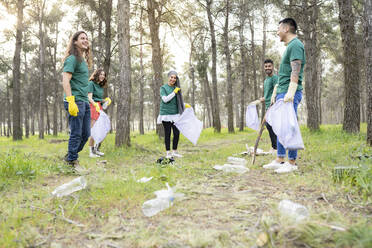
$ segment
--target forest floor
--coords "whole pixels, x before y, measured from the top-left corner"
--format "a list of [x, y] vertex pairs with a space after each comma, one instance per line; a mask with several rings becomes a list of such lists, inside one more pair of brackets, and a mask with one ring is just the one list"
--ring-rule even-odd
[[[153, 133], [132, 136], [132, 146], [127, 149], [115, 147], [113, 133], [104, 142], [101, 150], [107, 154], [99, 159], [89, 158], [87, 145], [81, 153], [80, 163], [90, 170], [86, 176], [88, 187], [63, 198], [55, 198], [50, 195], [56, 187], [76, 177], [61, 160], [66, 152], [68, 135], [61, 135], [57, 137], [48, 136], [43, 140], [38, 140], [36, 136], [16, 142], [0, 137], [0, 247], [185, 247], [258, 247], [258, 236], [265, 247], [372, 247], [372, 175], [368, 174], [362, 181], [354, 180], [352, 184], [344, 182], [335, 183], [332, 177], [333, 168], [338, 165], [361, 165], [372, 170], [372, 149], [365, 145], [366, 126], [363, 124], [360, 136], [343, 133], [341, 126], [322, 126], [320, 132], [312, 132], [302, 127], [305, 150], [299, 152], [299, 170], [293, 173], [279, 175], [270, 170], [265, 170], [261, 167], [275, 158], [271, 155], [258, 156], [254, 166], [250, 166], [251, 158], [247, 156], [249, 171], [243, 174], [229, 173], [214, 170], [212, 166], [225, 164], [228, 156], [237, 156], [246, 149], [246, 144], [253, 146], [257, 133], [249, 130], [228, 134], [226, 128], [218, 135], [211, 129], [204, 130], [196, 147], [181, 136], [179, 151], [185, 156], [177, 159], [174, 166], [161, 167], [154, 162], [164, 154], [163, 142]], [[155, 197], [153, 192], [165, 188], [166, 181], [178, 192], [185, 196], [175, 200], [173, 206], [152, 217], [144, 216], [141, 207], [144, 202]], [[310, 214], [308, 219], [296, 223], [279, 213], [278, 204], [284, 198], [306, 206]], [[270, 143], [269, 136], [265, 130], [259, 147], [267, 151]], [[145, 176], [154, 178], [146, 183], [138, 183], [137, 180]]]

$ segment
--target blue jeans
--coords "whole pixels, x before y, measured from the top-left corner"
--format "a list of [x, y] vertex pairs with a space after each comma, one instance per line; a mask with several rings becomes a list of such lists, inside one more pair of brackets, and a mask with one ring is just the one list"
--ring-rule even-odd
[[[78, 159], [78, 153], [83, 149], [85, 144], [90, 136], [90, 108], [89, 103], [84, 102], [80, 101], [76, 101], [79, 111], [77, 116], [72, 116], [68, 113], [69, 123], [70, 131], [70, 135], [68, 145], [68, 152], [67, 161], [73, 161]], [[64, 106], [67, 111], [68, 112], [68, 102], [64, 102]]]
[[[297, 115], [297, 110], [298, 106], [301, 101], [302, 97], [302, 92], [303, 91], [299, 90], [295, 92], [293, 104], [296, 115]], [[277, 157], [282, 158], [284, 158], [286, 155], [286, 150], [283, 146], [279, 141], [279, 139], [277, 139]], [[288, 150], [288, 159], [291, 160], [296, 160], [297, 156], [297, 150]], [[276, 100], [283, 99], [286, 93], [280, 93], [276, 95]]]

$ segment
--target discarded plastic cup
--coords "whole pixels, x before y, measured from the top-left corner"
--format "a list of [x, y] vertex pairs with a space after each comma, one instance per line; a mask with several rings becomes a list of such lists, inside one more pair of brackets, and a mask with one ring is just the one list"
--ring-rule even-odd
[[87, 182], [85, 178], [83, 177], [78, 177], [73, 180], [58, 187], [52, 192], [52, 196], [53, 195], [57, 197], [61, 197], [66, 196], [72, 194], [72, 193], [83, 189], [86, 188], [87, 184]]
[[106, 100], [102, 106], [103, 109], [106, 110], [108, 106], [108, 100], [107, 102]]
[[170, 207], [173, 203], [174, 197], [168, 197], [166, 198], [157, 198], [149, 200], [143, 203], [142, 210], [145, 216], [150, 217], [155, 215], [161, 211], [162, 211]]
[[280, 201], [278, 208], [281, 213], [281, 214], [289, 216], [293, 218], [296, 222], [305, 219], [309, 216], [309, 213], [306, 207], [300, 204], [292, 202], [293, 201], [287, 200], [284, 200]]
[[246, 165], [247, 161], [243, 158], [232, 157], [228, 157], [227, 159], [228, 163], [236, 165]]

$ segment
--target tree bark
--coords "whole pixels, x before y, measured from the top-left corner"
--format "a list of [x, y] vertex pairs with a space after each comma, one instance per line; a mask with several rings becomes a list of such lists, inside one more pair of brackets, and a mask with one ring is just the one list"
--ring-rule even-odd
[[56, 66], [57, 60], [57, 54], [58, 34], [58, 23], [56, 23], [56, 32], [53, 57], [53, 68], [54, 84], [53, 97], [54, 95], [53, 112], [53, 136], [57, 136], [58, 134], [58, 109], [59, 95], [58, 93], [60, 88], [58, 84], [57, 65]]
[[254, 24], [253, 26], [254, 20], [254, 18], [251, 14], [248, 18], [249, 23], [250, 27], [251, 35], [251, 51], [253, 76], [254, 90], [254, 99], [258, 99], [258, 93], [257, 76], [257, 72], [256, 57], [255, 59], [256, 53], [255, 49], [254, 34]]
[[228, 36], [229, 28], [229, 11], [230, 9], [229, 4], [229, 0], [226, 0], [226, 6], [225, 21], [223, 37], [224, 37], [224, 50], [226, 61], [227, 83], [227, 97], [226, 102], [228, 118], [228, 132], [233, 134], [234, 130], [234, 122], [233, 103], [233, 98], [232, 93], [233, 95], [232, 78], [231, 59], [229, 45], [229, 40]]
[[20, 68], [21, 58], [20, 58], [22, 46], [23, 20], [23, 10], [24, 0], [17, 0], [17, 16], [16, 39], [16, 45], [13, 60], [13, 99], [12, 103], [13, 117], [13, 140], [22, 140], [22, 131], [21, 110], [21, 88], [20, 81], [21, 75]]
[[365, 18], [365, 49], [366, 67], [367, 83], [366, 81], [367, 89], [367, 144], [372, 147], [372, 77], [371, 79], [372, 71], [372, 16], [372, 0], [366, 0], [364, 8], [365, 8], [364, 12]]
[[39, 102], [39, 139], [44, 139], [44, 126], [45, 128], [44, 120], [45, 108], [46, 104], [45, 89], [45, 81], [44, 83], [45, 77], [45, 43], [43, 25], [44, 19], [44, 15], [45, 1], [47, 0], [43, 0], [43, 1], [38, 3], [39, 25], [39, 37], [40, 41], [39, 48], [39, 68], [40, 72], [39, 77], [40, 75], [39, 88], [40, 95]]
[[307, 0], [304, 0], [303, 3], [304, 18], [303, 23], [303, 33], [307, 63], [305, 70], [305, 77], [306, 81], [304, 85], [305, 87], [306, 98], [307, 114], [307, 125], [310, 130], [318, 130], [320, 122], [319, 113], [321, 111], [319, 108], [319, 78], [318, 74], [319, 70], [319, 54], [317, 32], [317, 24], [319, 8], [318, 4], [318, 0], [311, 0], [310, 6]]
[[[263, 66], [266, 55], [266, 48], [267, 30], [267, 25], [268, 19], [267, 12], [264, 6], [262, 14], [263, 28], [263, 34], [262, 49], [262, 53], [260, 67], [262, 68], [261, 71], [262, 92], [261, 95], [264, 96], [264, 90], [263, 83], [265, 79], [265, 71]], [[264, 118], [266, 109], [265, 106], [265, 104], [261, 104], [261, 122], [263, 118]], [[264, 5], [268, 4], [267, 3], [267, 1], [264, 1]]]
[[211, 41], [212, 55], [212, 72], [211, 70], [212, 77], [212, 81], [213, 95], [212, 93], [213, 101], [212, 109], [213, 117], [213, 124], [215, 131], [216, 132], [220, 133], [221, 131], [221, 127], [220, 114], [219, 107], [218, 92], [216, 64], [217, 62], [217, 49], [214, 23], [212, 18], [211, 7], [212, 9], [213, 0], [206, 0], [207, 5], [206, 7], [208, 19], [210, 30]]
[[[161, 9], [158, 2], [155, 0], [147, 0], [147, 8], [149, 25], [150, 29], [150, 33], [152, 45], [152, 61], [154, 76], [152, 81], [152, 85], [154, 101], [154, 108], [153, 117], [155, 121], [159, 115], [160, 105], [160, 88], [163, 83], [163, 79], [162, 75], [163, 71], [163, 59], [162, 55], [161, 50], [159, 35], [159, 30], [161, 13]], [[161, 124], [156, 124], [156, 132], [160, 137], [164, 136], [164, 131]], [[154, 15], [156, 10], [157, 15], [158, 16]]]
[[[105, 7], [104, 17], [105, 29], [105, 38], [104, 40], [105, 44], [105, 48], [104, 65], [103, 63], [104, 70], [108, 79], [109, 79], [110, 75], [111, 53], [111, 40], [112, 40], [111, 36], [111, 32], [112, 4], [112, 0], [107, 0]], [[107, 97], [108, 95], [108, 89], [110, 88], [106, 87], [108, 88], [104, 88], [104, 96]]]
[[144, 74], [143, 55], [143, 36], [144, 32], [142, 20], [143, 14], [143, 9], [141, 6], [140, 23], [140, 72], [140, 77], [141, 77], [139, 85], [139, 131], [142, 136], [144, 133], [144, 85], [146, 81], [144, 78]]
[[355, 18], [352, 9], [352, 1], [348, 0], [338, 0], [339, 8], [339, 19], [341, 30], [341, 35], [343, 47], [343, 56], [344, 54], [343, 63], [344, 70], [345, 104], [343, 126], [343, 130], [352, 133], [357, 133], [360, 129], [360, 81], [359, 83], [360, 75], [360, 71], [356, 46], [357, 42], [355, 30]]
[[115, 141], [115, 145], [118, 147], [125, 145], [126, 146], [130, 146], [130, 124], [131, 90], [131, 69], [130, 46], [130, 28], [129, 24], [130, 14], [130, 5], [129, 0], [118, 0], [118, 11], [117, 15], [118, 21], [118, 41], [120, 68], [120, 75], [119, 98], [123, 100], [118, 101], [117, 114], [117, 127]]

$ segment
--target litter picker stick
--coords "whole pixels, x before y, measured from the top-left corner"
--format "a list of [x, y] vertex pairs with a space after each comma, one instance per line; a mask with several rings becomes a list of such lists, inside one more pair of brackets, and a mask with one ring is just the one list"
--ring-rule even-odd
[[[264, 117], [262, 120], [260, 128], [257, 139], [256, 140], [254, 148], [252, 161], [252, 165], [254, 165], [256, 157], [256, 153], [260, 139], [262, 135], [263, 131], [265, 127], [266, 118], [267, 110]], [[271, 105], [270, 106], [271, 108]]]

